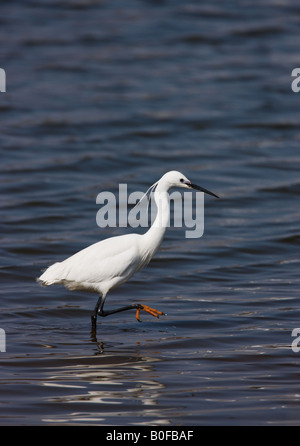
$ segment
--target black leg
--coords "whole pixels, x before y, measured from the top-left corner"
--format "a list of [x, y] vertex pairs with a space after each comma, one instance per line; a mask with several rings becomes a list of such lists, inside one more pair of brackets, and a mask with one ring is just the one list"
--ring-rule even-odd
[[104, 303], [105, 299], [103, 296], [99, 296], [97, 303], [93, 312], [91, 316], [92, 325], [94, 326], [96, 325], [97, 315], [102, 316], [100, 317], [105, 317], [112, 314], [133, 309], [142, 309], [142, 305], [138, 304], [134, 304], [123, 307], [117, 309], [106, 311], [103, 310]]
[[92, 326], [94, 327], [96, 326], [96, 322], [99, 309], [99, 307], [102, 308], [104, 304], [104, 300], [102, 296], [99, 296], [97, 303], [95, 307], [94, 311], [91, 316]]
[[95, 329], [96, 325], [97, 315], [102, 316], [100, 317], [105, 317], [109, 315], [133, 309], [137, 309], [136, 319], [140, 322], [139, 316], [140, 310], [143, 310], [152, 315], [152, 316], [159, 317], [159, 315], [164, 315], [164, 313], [160, 311], [156, 310], [145, 305], [139, 304], [133, 304], [112, 310], [106, 311], [103, 310], [103, 308], [105, 300], [105, 296], [100, 296], [98, 299], [97, 303], [91, 317], [92, 323], [92, 328]]
[[99, 313], [98, 311], [99, 316], [105, 317], [112, 314], [120, 312], [125, 311], [132, 309], [142, 309], [142, 305], [138, 304], [133, 304], [131, 305], [126, 306], [116, 309], [107, 311], [103, 311], [103, 307], [104, 306], [100, 307]]

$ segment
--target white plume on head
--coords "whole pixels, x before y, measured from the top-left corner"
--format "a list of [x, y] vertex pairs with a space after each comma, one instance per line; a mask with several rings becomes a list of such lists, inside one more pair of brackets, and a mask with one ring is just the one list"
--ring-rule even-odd
[[142, 197], [135, 205], [133, 208], [133, 209], [139, 205], [141, 204], [141, 203], [144, 199], [146, 197], [149, 195], [150, 196], [152, 192], [154, 192], [155, 189], [158, 183], [158, 181], [156, 182], [149, 187], [148, 189]]

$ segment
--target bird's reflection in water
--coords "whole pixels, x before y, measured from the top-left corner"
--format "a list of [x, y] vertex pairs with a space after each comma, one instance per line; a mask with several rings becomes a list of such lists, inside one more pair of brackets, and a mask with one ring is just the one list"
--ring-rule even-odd
[[158, 375], [155, 368], [155, 363], [161, 359], [139, 354], [138, 348], [128, 348], [125, 354], [123, 349], [114, 347], [100, 340], [92, 338], [97, 348], [96, 354], [92, 356], [73, 358], [70, 365], [65, 360], [63, 365], [56, 368], [47, 376], [43, 383], [44, 386], [52, 387], [51, 396], [47, 401], [53, 404], [53, 411], [50, 417], [44, 418], [43, 421], [49, 423], [67, 422], [78, 423], [104, 423], [113, 413], [114, 417], [119, 416], [123, 419], [135, 417], [139, 417], [142, 425], [146, 418], [145, 425], [151, 418], [151, 424], [169, 424], [163, 412], [158, 406], [158, 399], [165, 385], [158, 381]]

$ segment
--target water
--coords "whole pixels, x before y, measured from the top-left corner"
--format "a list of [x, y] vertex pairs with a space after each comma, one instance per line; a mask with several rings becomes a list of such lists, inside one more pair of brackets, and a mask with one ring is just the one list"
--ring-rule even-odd
[[[0, 352], [0, 423], [14, 425], [98, 424], [107, 425], [298, 425], [300, 417], [300, 395], [299, 376], [300, 354], [292, 351], [292, 330], [300, 325], [299, 296], [299, 195], [300, 191], [299, 172], [299, 95], [291, 91], [291, 70], [299, 65], [299, 4], [295, 1], [182, 2], [178, 1], [104, 1], [64, 0], [60, 2], [33, 0], [29, 2], [2, 2], [0, 25], [0, 59], [7, 76], [7, 92], [0, 94], [1, 132], [1, 306], [0, 327], [6, 331], [6, 352]], [[99, 228], [96, 224], [96, 195], [102, 191], [118, 192], [119, 183], [128, 183], [128, 192], [145, 190], [167, 170], [178, 169], [195, 182], [222, 196], [220, 200], [205, 197], [205, 235], [199, 239], [185, 239], [185, 228], [169, 228], [162, 247], [147, 269], [137, 274], [131, 281], [109, 295], [106, 308], [137, 302], [148, 304], [168, 314], [157, 320], [143, 313], [143, 324], [135, 322], [134, 312], [120, 313], [99, 321], [96, 337], [91, 336], [90, 315], [98, 296], [57, 287], [42, 288], [34, 281], [42, 269], [105, 237], [125, 233], [131, 228]]]

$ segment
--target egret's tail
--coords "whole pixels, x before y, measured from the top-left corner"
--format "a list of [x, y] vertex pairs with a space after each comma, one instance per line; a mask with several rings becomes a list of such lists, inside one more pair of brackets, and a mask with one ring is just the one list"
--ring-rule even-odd
[[56, 262], [47, 269], [45, 270], [41, 276], [36, 279], [39, 282], [44, 286], [60, 283], [61, 279], [60, 275], [60, 268], [61, 262]]

